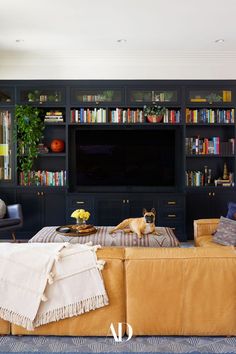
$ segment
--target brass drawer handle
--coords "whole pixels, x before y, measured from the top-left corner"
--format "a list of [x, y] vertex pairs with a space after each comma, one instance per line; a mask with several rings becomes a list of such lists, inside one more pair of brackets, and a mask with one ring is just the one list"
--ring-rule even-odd
[[176, 214], [168, 214], [168, 218], [176, 218]]
[[168, 203], [166, 204], [171, 205], [176, 205], [176, 201], [168, 201]]
[[78, 201], [75, 203], [80, 204], [85, 204], [85, 202], [83, 201]]

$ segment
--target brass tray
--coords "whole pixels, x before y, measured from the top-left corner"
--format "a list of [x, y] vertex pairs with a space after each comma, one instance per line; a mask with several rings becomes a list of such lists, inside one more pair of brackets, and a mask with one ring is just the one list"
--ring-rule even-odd
[[[72, 230], [72, 226], [76, 226], [74, 225], [63, 225], [65, 226], [60, 226], [56, 228], [56, 232], [57, 232], [62, 235], [72, 237], [88, 236], [96, 233], [97, 231], [97, 229], [92, 225], [87, 225], [91, 227], [91, 231], [90, 232], [76, 231], [73, 228]], [[70, 229], [70, 231], [66, 232], [64, 231], [63, 233], [63, 229]]]

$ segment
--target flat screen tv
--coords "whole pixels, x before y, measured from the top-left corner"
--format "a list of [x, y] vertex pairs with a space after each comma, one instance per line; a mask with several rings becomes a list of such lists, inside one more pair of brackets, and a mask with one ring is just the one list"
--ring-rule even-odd
[[75, 189], [86, 190], [82, 187], [115, 187], [109, 189], [114, 189], [126, 190], [144, 187], [176, 187], [176, 166], [175, 149], [176, 143], [175, 139], [176, 131], [171, 129], [167, 130], [146, 129], [140, 130], [101, 130], [77, 129], [74, 138], [75, 143], [74, 150], [73, 167], [72, 167], [74, 179]]

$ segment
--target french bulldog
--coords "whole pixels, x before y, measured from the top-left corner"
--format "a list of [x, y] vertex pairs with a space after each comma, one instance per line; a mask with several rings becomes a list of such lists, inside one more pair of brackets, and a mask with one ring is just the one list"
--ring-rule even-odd
[[149, 213], [146, 209], [143, 209], [143, 217], [137, 218], [129, 218], [124, 220], [113, 229], [110, 231], [110, 235], [111, 234], [119, 230], [123, 230], [125, 232], [133, 232], [137, 234], [138, 238], [140, 238], [145, 235], [150, 234], [160, 235], [155, 229], [155, 220], [156, 212], [154, 208], [153, 207]]

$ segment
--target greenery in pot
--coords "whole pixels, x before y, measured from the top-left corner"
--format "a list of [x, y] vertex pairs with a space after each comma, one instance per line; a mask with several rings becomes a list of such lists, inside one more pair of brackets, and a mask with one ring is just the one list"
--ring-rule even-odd
[[166, 108], [162, 106], [154, 105], [150, 106], [144, 106], [144, 114], [146, 117], [151, 116], [164, 116], [166, 112]]
[[40, 110], [34, 107], [26, 105], [17, 105], [15, 109], [16, 130], [15, 131], [14, 137], [17, 142], [17, 146], [18, 166], [19, 170], [24, 173], [25, 181], [27, 180], [28, 172], [32, 170], [33, 164], [35, 159], [38, 155], [38, 145], [43, 137], [44, 124], [40, 117]]

